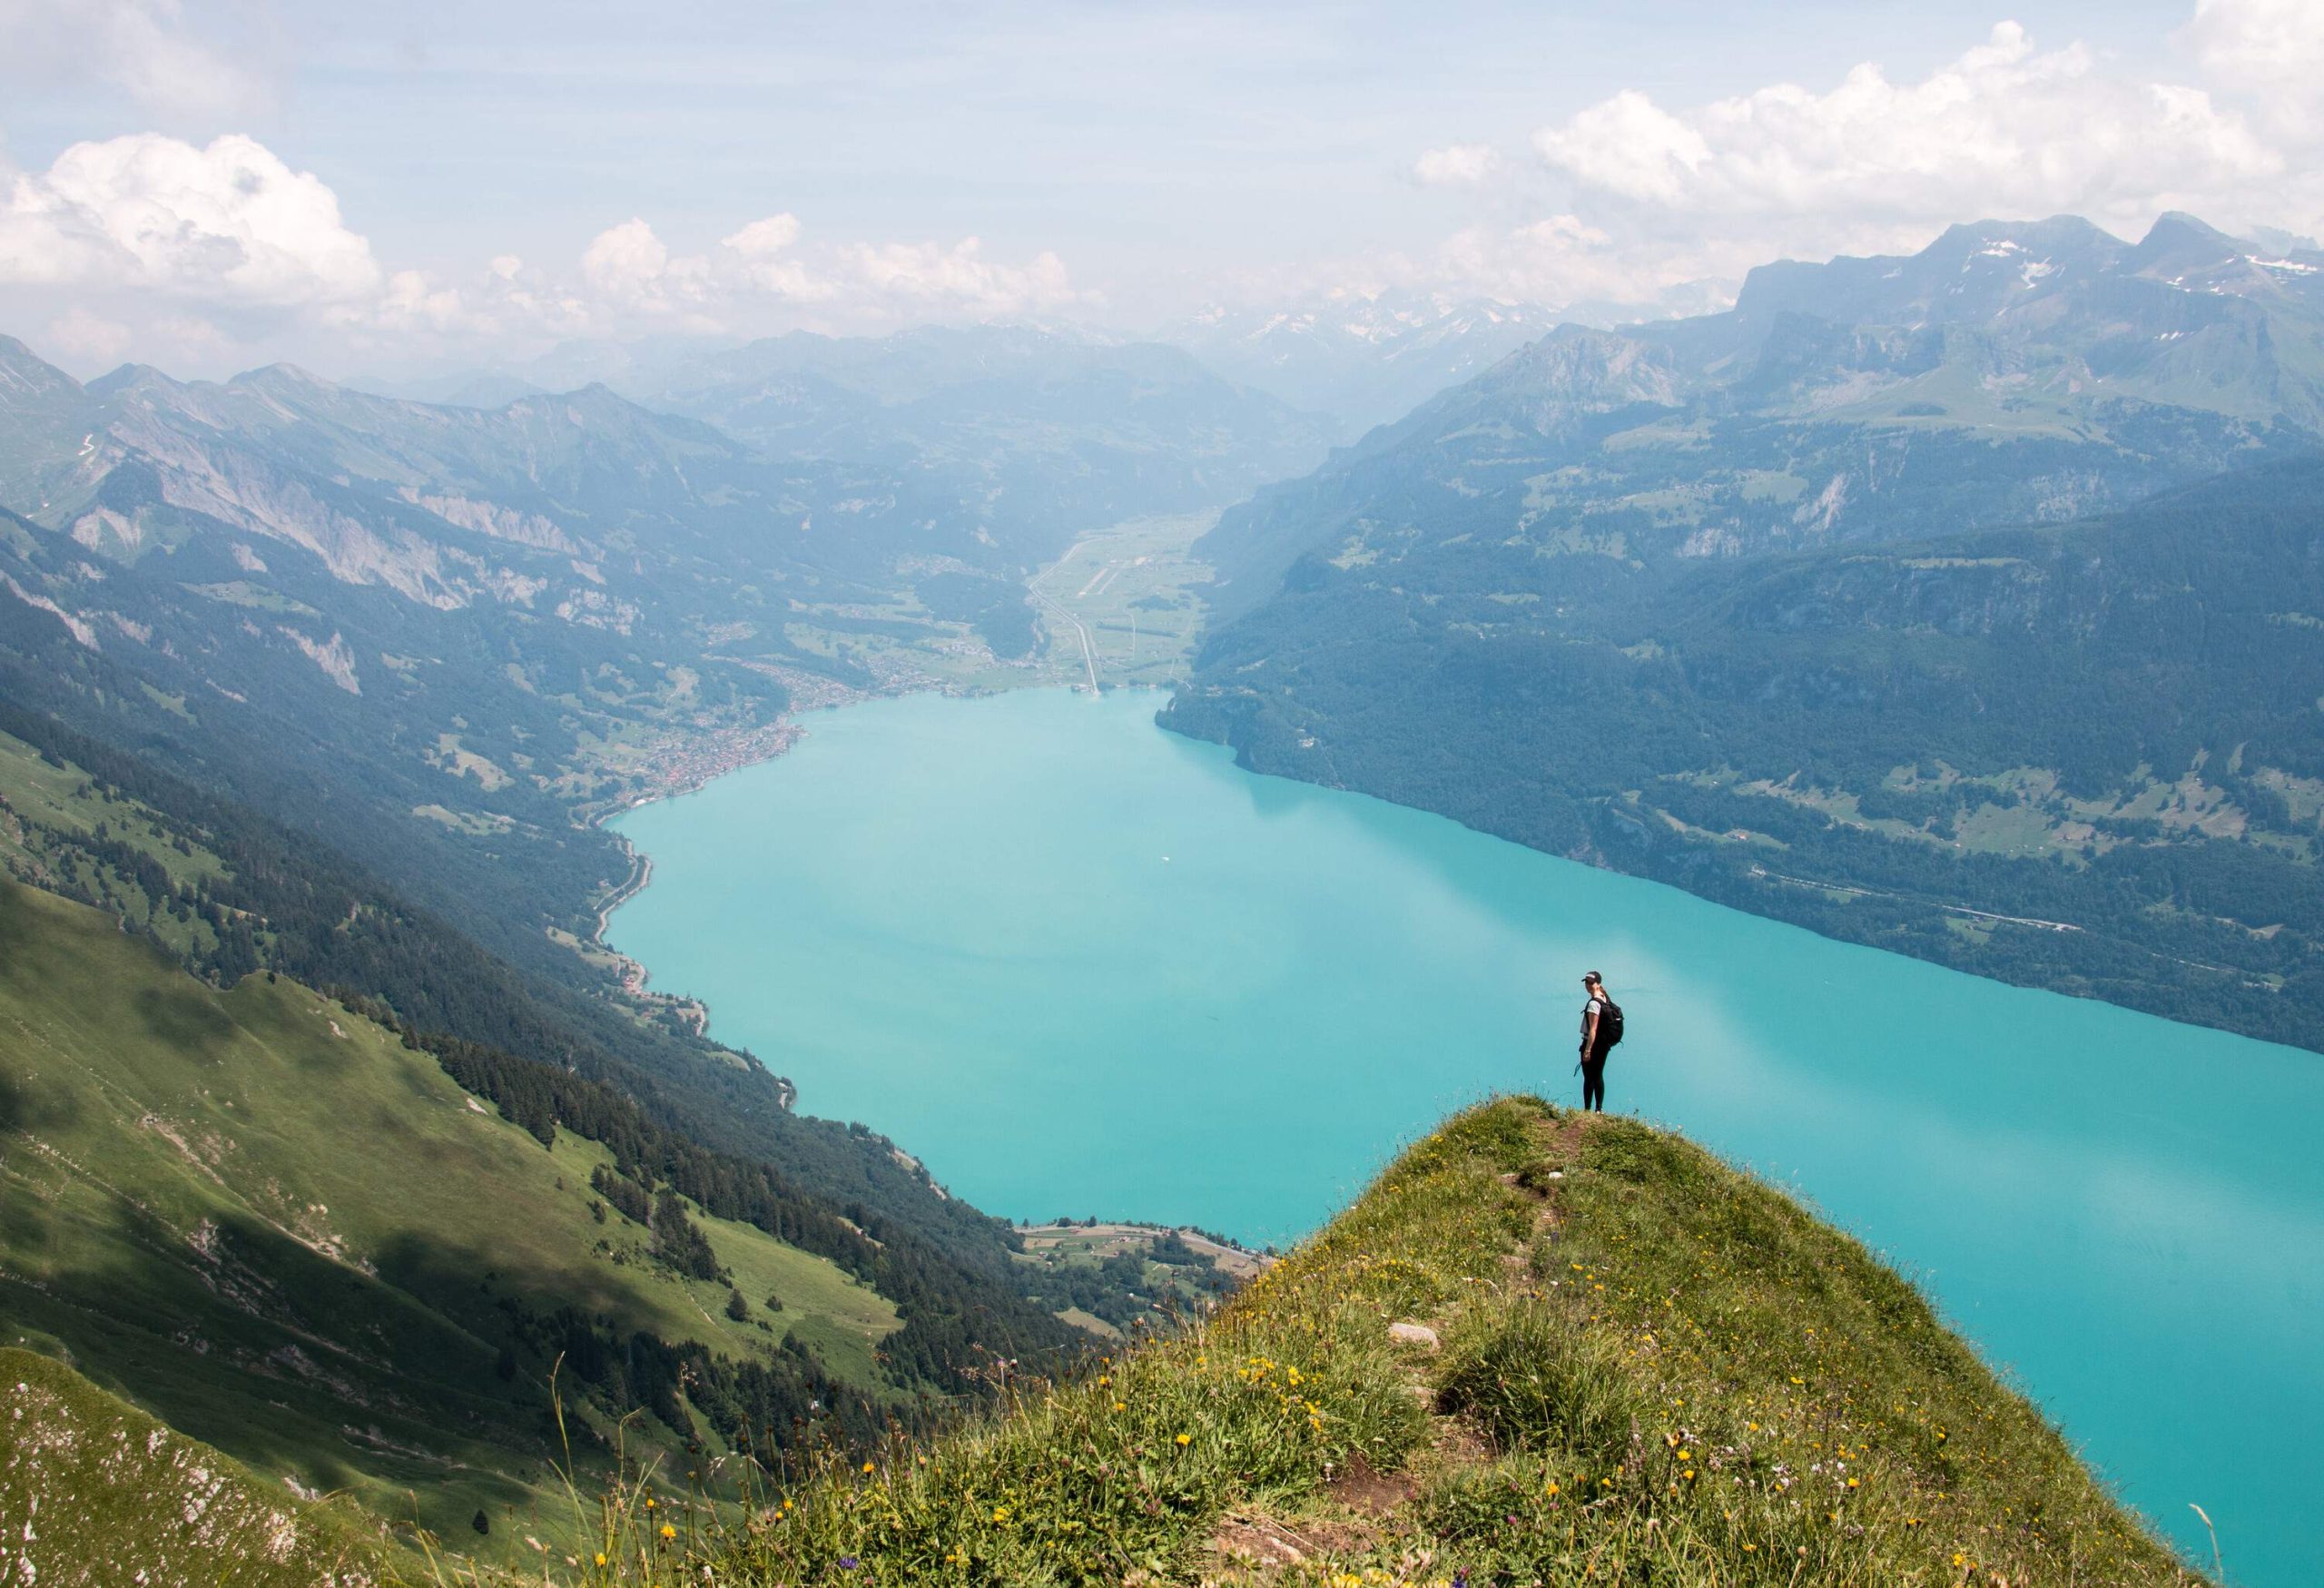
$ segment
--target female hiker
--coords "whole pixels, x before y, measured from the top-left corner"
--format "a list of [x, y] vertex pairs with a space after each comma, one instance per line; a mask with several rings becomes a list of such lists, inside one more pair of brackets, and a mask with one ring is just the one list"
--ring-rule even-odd
[[1623, 1019], [1620, 1006], [1608, 997], [1599, 973], [1593, 971], [1582, 977], [1587, 998], [1581, 1017], [1579, 1067], [1583, 1081], [1583, 1110], [1604, 1111], [1604, 1067], [1610, 1050], [1621, 1041]]

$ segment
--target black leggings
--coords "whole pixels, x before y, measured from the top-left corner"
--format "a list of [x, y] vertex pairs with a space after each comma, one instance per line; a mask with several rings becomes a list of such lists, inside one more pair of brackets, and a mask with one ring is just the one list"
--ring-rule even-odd
[[1594, 1060], [1583, 1060], [1581, 1066], [1583, 1083], [1583, 1098], [1582, 1106], [1585, 1110], [1603, 1111], [1605, 1092], [1604, 1084], [1605, 1059], [1601, 1057]]

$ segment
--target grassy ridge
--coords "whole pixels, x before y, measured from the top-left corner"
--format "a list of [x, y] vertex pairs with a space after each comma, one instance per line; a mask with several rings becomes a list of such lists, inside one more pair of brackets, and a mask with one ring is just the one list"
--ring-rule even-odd
[[[590, 1177], [610, 1156], [600, 1146], [561, 1132], [552, 1151], [460, 1090], [432, 1059], [290, 980], [255, 975], [223, 991], [194, 981], [94, 910], [0, 879], [0, 1344], [28, 1344], [74, 1361], [94, 1378], [274, 1479], [354, 1494], [380, 1513], [467, 1540], [472, 1516], [563, 1519], [562, 1447], [543, 1380], [549, 1358], [520, 1332], [517, 1309], [576, 1308], [608, 1331], [701, 1345], [732, 1360], [773, 1358], [787, 1335], [852, 1386], [877, 1384], [872, 1351], [898, 1324], [896, 1307], [832, 1266], [748, 1226], [691, 1214], [749, 1304], [741, 1320], [728, 1316], [729, 1286], [684, 1276], [652, 1257], [647, 1231], [598, 1205]], [[611, 1421], [568, 1376], [566, 1407], [586, 1475], [610, 1475]], [[635, 1454], [676, 1448], [671, 1432], [647, 1418], [626, 1433]]]
[[[1623, 1119], [1563, 1115], [1531, 1099], [1505, 1099], [1460, 1115], [1404, 1155], [1355, 1206], [1196, 1329], [1014, 1399], [1004, 1414], [923, 1446], [900, 1443], [877, 1462], [809, 1473], [737, 1527], [629, 1494], [608, 1503], [601, 1582], [639, 1584], [942, 1583], [1007, 1584], [1196, 1582], [1731, 1584], [2180, 1583], [2200, 1582], [2103, 1492], [2059, 1435], [1944, 1327], [1920, 1297], [1856, 1243], [1687, 1142]], [[1392, 1338], [1396, 1322], [1422, 1325], [1434, 1339]]]

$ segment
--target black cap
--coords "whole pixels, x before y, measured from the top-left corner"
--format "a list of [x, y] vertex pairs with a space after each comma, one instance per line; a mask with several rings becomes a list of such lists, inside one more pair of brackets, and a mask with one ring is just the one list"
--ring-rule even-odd
[[1603, 981], [1597, 972], [1593, 971], [1583, 973], [1582, 981], [1586, 984], [1599, 984]]

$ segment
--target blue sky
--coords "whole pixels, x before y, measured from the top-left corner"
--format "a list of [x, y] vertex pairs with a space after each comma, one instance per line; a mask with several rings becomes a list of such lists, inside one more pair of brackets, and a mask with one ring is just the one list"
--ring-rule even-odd
[[2318, 228], [2324, 8], [2306, 0], [2013, 5], [1981, 14], [1933, 5], [298, 5], [284, 0], [0, 0], [0, 326], [79, 370], [132, 356], [207, 373], [279, 355], [339, 370], [518, 354], [570, 336], [872, 330], [928, 320], [1050, 319], [1150, 331], [1210, 301], [1262, 304], [1323, 290], [1406, 289], [1550, 302], [1696, 301], [1764, 257], [1914, 247], [1951, 221], [2073, 210], [2126, 232], [2176, 206], [2234, 224]]

